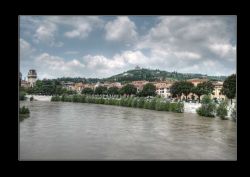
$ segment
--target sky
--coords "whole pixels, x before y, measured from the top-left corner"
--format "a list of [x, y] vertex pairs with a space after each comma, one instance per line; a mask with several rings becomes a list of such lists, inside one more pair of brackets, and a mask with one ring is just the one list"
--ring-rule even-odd
[[19, 51], [20, 71], [23, 77], [27, 77], [29, 69], [36, 69], [39, 79], [49, 79], [61, 77], [70, 77], [103, 78], [124, 72], [137, 66], [144, 68], [165, 70], [170, 72], [175, 71], [183, 73], [198, 73], [210, 75], [228, 75], [236, 73], [236, 44], [237, 16], [19, 16]]

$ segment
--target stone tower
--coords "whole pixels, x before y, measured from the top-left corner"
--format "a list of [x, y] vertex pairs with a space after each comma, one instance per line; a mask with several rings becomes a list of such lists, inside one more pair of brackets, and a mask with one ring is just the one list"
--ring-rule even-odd
[[33, 87], [34, 86], [37, 79], [37, 75], [36, 70], [32, 69], [30, 70], [29, 70], [28, 74], [27, 78], [28, 76], [28, 82], [30, 87]]

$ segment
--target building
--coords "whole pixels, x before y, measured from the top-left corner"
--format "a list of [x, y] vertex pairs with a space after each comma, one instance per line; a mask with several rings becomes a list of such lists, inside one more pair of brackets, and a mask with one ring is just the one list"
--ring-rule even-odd
[[99, 81], [94, 85], [94, 91], [97, 87], [101, 86], [101, 83]]
[[61, 83], [64, 89], [65, 88], [68, 90], [75, 90], [75, 86], [74, 82], [61, 82]]
[[141, 68], [137, 65], [135, 68], [135, 70], [140, 70]]
[[212, 95], [210, 96], [213, 98], [221, 99], [225, 99], [225, 94], [224, 96], [221, 92], [222, 87], [223, 89], [223, 82], [217, 81], [212, 83], [214, 86], [214, 90]]
[[21, 87], [27, 88], [31, 86], [30, 85], [26, 80], [21, 80]]
[[84, 85], [81, 81], [80, 83], [76, 83], [74, 86], [75, 88], [73, 89], [79, 93], [82, 93], [80, 92], [84, 89]]
[[192, 79], [188, 79], [187, 81], [193, 83], [194, 85], [195, 86], [196, 86], [200, 83], [209, 81], [207, 80], [209, 79], [203, 79], [196, 78]]
[[156, 93], [159, 95], [164, 97], [165, 98], [170, 98], [171, 96], [170, 89], [172, 85], [172, 83], [162, 82], [158, 82], [154, 84], [156, 88]]
[[84, 84], [84, 88], [82, 89], [86, 88], [90, 88], [94, 90], [95, 86], [94, 84]]
[[27, 78], [28, 76], [28, 82], [30, 87], [33, 87], [35, 84], [37, 79], [37, 75], [36, 70], [32, 69], [30, 70], [29, 70], [28, 74]]
[[107, 88], [116, 87], [120, 89], [121, 87], [122, 89], [122, 86], [120, 82], [115, 82], [113, 83], [109, 83], [107, 87]]
[[143, 80], [140, 81], [132, 81], [132, 85], [133, 85], [137, 88], [137, 92], [142, 91], [144, 85], [150, 82]]

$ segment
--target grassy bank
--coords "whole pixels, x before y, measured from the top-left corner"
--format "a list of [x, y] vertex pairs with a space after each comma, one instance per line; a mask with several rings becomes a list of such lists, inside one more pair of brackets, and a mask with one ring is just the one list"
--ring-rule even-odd
[[51, 101], [75, 102], [84, 103], [100, 104], [111, 105], [122, 106], [126, 107], [141, 108], [153, 110], [162, 111], [169, 111], [173, 112], [182, 113], [184, 112], [184, 107], [183, 103], [177, 102], [170, 103], [165, 101], [161, 98], [157, 98], [149, 99], [151, 100], [141, 97], [131, 97], [111, 98], [106, 98], [99, 96], [78, 95], [65, 95], [61, 96], [52, 96]]

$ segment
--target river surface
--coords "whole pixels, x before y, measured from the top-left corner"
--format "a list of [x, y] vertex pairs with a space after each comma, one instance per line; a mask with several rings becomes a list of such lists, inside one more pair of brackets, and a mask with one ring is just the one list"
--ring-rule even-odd
[[190, 113], [175, 113], [123, 107], [82, 103], [52, 102], [32, 101], [21, 101], [20, 106], [26, 105], [30, 110], [30, 117], [20, 122], [19, 127], [19, 156], [20, 160], [154, 160], [158, 159], [167, 160], [237, 160], [237, 127], [236, 123], [230, 120], [221, 120], [218, 118], [206, 118]]

